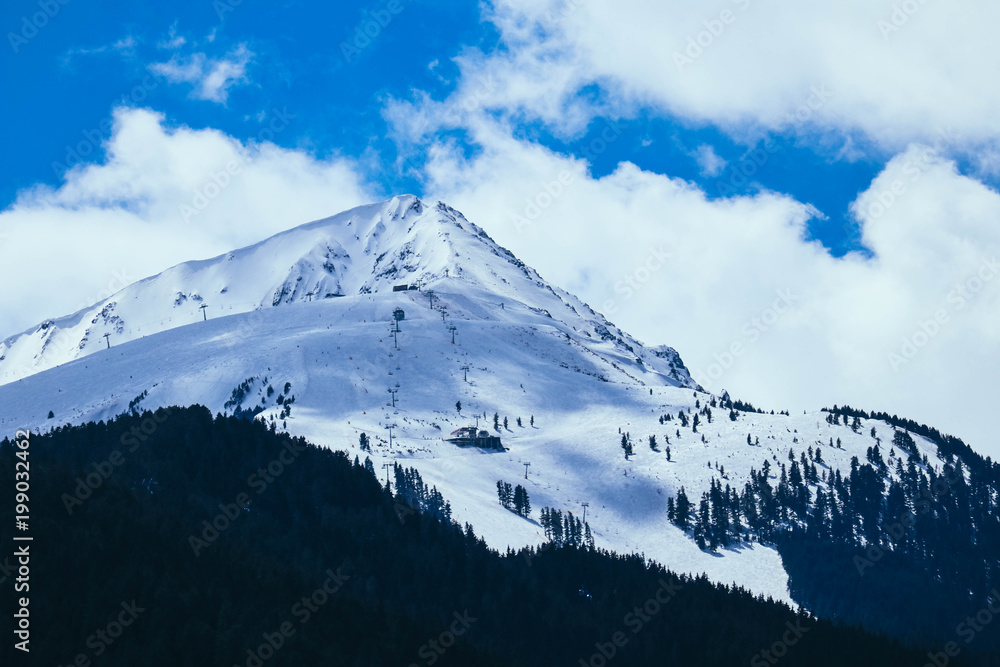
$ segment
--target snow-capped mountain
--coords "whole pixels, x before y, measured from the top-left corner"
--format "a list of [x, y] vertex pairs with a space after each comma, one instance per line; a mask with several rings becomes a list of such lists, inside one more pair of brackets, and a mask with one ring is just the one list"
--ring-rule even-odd
[[694, 385], [674, 349], [644, 347], [571, 294], [551, 286], [462, 215], [441, 202], [431, 209], [414, 196], [401, 196], [379, 204], [364, 206], [286, 231], [257, 244], [207, 260], [187, 262], [129, 286], [95, 305], [61, 318], [50, 320], [0, 342], [0, 385], [125, 342], [201, 320], [297, 303], [388, 292], [398, 285], [434, 287], [439, 283], [461, 285], [464, 292], [499, 306], [507, 299], [570, 326], [587, 341], [611, 341], [626, 370], [637, 365], [663, 373], [662, 383]]
[[[644, 346], [572, 295], [551, 286], [454, 209], [404, 196], [313, 222], [220, 257], [182, 264], [132, 285], [90, 308], [40, 325], [0, 343], [0, 429], [44, 429], [170, 405], [203, 404], [215, 412], [251, 414], [320, 444], [372, 458], [376, 467], [396, 461], [414, 467], [452, 503], [455, 521], [471, 523], [490, 545], [501, 549], [545, 542], [538, 520], [521, 518], [497, 504], [496, 481], [522, 484], [529, 492], [535, 518], [543, 505], [585, 515], [599, 546], [621, 552], [641, 552], [678, 572], [705, 573], [712, 579], [792, 602], [782, 561], [775, 549], [755, 543], [708, 553], [667, 519], [667, 502], [682, 486], [695, 498], [719, 477], [738, 490], [766, 460], [774, 467], [793, 450], [823, 446], [823, 468], [849, 473], [852, 456], [863, 459], [873, 443], [870, 427], [888, 440], [893, 430], [883, 422], [865, 421], [862, 430], [828, 422], [825, 414], [781, 415], [744, 412], [732, 420], [720, 409], [694, 430], [661, 420], [663, 414], [695, 414], [714, 398], [700, 390], [673, 348]], [[473, 425], [501, 436], [506, 452], [461, 448], [442, 439], [456, 429]], [[935, 444], [916, 436], [918, 453], [937, 461]], [[626, 460], [620, 443], [624, 433], [634, 442], [634, 455]], [[372, 444], [370, 453], [358, 447], [362, 432]], [[402, 310], [397, 332], [391, 323]]]

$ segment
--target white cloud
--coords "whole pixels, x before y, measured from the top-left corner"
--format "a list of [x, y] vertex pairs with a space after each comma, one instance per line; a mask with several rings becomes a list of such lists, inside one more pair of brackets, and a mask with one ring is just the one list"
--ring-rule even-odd
[[[166, 126], [162, 116], [145, 109], [117, 109], [113, 134], [105, 146], [105, 162], [81, 166], [66, 173], [64, 183], [57, 189], [41, 187], [21, 193], [16, 203], [0, 213], [0, 283], [22, 287], [0, 291], [0, 337], [15, 333], [48, 318], [71, 312], [97, 300], [110, 287], [153, 274], [182, 261], [213, 256], [259, 240], [283, 230], [374, 199], [351, 161], [338, 158], [319, 160], [302, 151], [288, 150], [264, 141], [245, 144], [219, 132]], [[196, 195], [214, 192], [213, 175], [219, 177], [231, 162], [240, 165], [239, 173], [199, 210]], [[279, 127], [285, 112], [278, 109], [263, 127], [271, 131]], [[185, 219], [181, 206], [190, 206], [198, 212]]]
[[177, 29], [177, 23], [174, 23], [170, 28], [168, 32], [168, 36], [157, 44], [158, 48], [170, 50], [175, 50], [186, 44], [187, 40], [183, 35], [179, 35]]
[[138, 42], [131, 34], [126, 36], [112, 43], [93, 48], [80, 48], [72, 49], [66, 53], [62, 60], [63, 65], [67, 65], [71, 64], [74, 57], [99, 55], [111, 53], [116, 53], [128, 57], [134, 56]]
[[131, 35], [127, 35], [127, 36], [115, 42], [111, 45], [111, 49], [118, 52], [129, 54], [133, 53], [137, 42]]
[[701, 175], [707, 177], [714, 177], [721, 173], [729, 163], [717, 154], [712, 146], [707, 144], [702, 144], [696, 148], [692, 155], [696, 161], [699, 167]]
[[[806, 4], [790, 1], [735, 0], [712, 6], [695, 0], [624, 0], [615, 4], [575, 0], [496, 0], [488, 16], [501, 31], [505, 48], [487, 57], [472, 51], [458, 61], [467, 79], [485, 75], [497, 79], [496, 92], [486, 103], [515, 117], [537, 118], [563, 133], [579, 133], [586, 121], [603, 113], [631, 115], [645, 109], [699, 123], [710, 123], [748, 141], [762, 132], [782, 128], [805, 134], [836, 135], [840, 144], [871, 144], [890, 155], [914, 141], [932, 143], [938, 130], [950, 128], [961, 137], [960, 148], [972, 155], [983, 144], [993, 145], [1000, 130], [1000, 88], [984, 86], [1000, 56], [1000, 41], [994, 39], [993, 28], [1000, 20], [1000, 4], [983, 0], [940, 2], [871, 3], [864, 0]], [[818, 87], [831, 94], [806, 124], [787, 122]], [[594, 84], [600, 85], [605, 94], [592, 103], [578, 98], [579, 91]], [[898, 5], [913, 13], [893, 14]]]
[[164, 77], [172, 83], [193, 83], [191, 97], [223, 104], [228, 100], [228, 90], [238, 84], [249, 82], [247, 67], [254, 55], [245, 44], [241, 44], [221, 58], [213, 59], [200, 52], [185, 56], [175, 55], [167, 62], [150, 64], [149, 69], [153, 72]]

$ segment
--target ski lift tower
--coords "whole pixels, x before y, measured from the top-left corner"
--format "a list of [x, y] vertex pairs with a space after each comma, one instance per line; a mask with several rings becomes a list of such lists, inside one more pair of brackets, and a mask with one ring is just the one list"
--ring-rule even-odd
[[390, 333], [392, 333], [394, 341], [394, 349], [398, 350], [398, 343], [397, 334], [399, 331], [398, 327], [398, 323], [394, 320], [390, 324]]

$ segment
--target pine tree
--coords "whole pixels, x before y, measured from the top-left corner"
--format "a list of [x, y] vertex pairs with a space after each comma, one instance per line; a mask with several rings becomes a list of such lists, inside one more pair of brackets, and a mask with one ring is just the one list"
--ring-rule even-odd
[[626, 460], [630, 460], [629, 459], [633, 452], [633, 448], [627, 434], [622, 434], [621, 447], [624, 451]]
[[563, 540], [563, 523], [561, 511], [550, 508], [544, 508], [548, 511], [544, 514], [547, 518], [546, 523], [546, 533], [549, 539], [556, 544], [562, 544]]
[[521, 515], [526, 518], [530, 515], [531, 511], [530, 497], [526, 489], [520, 486], [522, 494], [522, 508]]
[[510, 484], [502, 481], [498, 481], [497, 484], [499, 503], [506, 509], [511, 509], [515, 497]]
[[715, 542], [712, 535], [709, 505], [707, 497], [704, 494], [699, 505], [699, 509], [695, 520], [694, 533], [695, 540], [699, 547], [704, 550], [710, 543]]
[[500, 430], [499, 423], [499, 414], [495, 412], [493, 418], [493, 428], [498, 431]]
[[677, 495], [674, 512], [674, 522], [676, 526], [682, 530], [688, 530], [691, 511], [691, 504], [682, 486]]
[[530, 424], [533, 428], [534, 424], [534, 419], [533, 414], [530, 418]]
[[508, 425], [508, 418], [505, 416], [503, 420], [503, 426], [504, 430], [509, 430]]
[[460, 416], [461, 413], [462, 405], [460, 400], [456, 402], [455, 406], [457, 411]]
[[516, 423], [518, 427], [522, 427], [522, 421], [520, 417], [518, 417], [517, 416]]
[[658, 451], [656, 440], [656, 436], [654, 435], [650, 435], [648, 439], [649, 443], [649, 446], [652, 451]]

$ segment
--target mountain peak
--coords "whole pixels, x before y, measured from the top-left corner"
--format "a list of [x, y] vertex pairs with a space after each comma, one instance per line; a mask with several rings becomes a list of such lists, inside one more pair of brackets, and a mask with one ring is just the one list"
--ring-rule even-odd
[[[671, 348], [646, 349], [571, 294], [552, 286], [455, 209], [440, 201], [430, 207], [414, 195], [400, 195], [385, 201], [361, 206], [289, 229], [257, 243], [210, 259], [186, 262], [139, 281], [100, 302], [71, 315], [55, 319], [0, 342], [0, 384], [10, 382], [115, 345], [207, 319], [300, 303], [389, 293], [402, 286], [459, 293], [476, 303], [496, 305], [521, 303], [528, 310], [564, 324], [584, 337], [612, 344], [633, 363], [650, 365], [671, 382], [694, 385], [678, 356]], [[472, 309], [466, 315], [477, 318], [487, 311]]]

